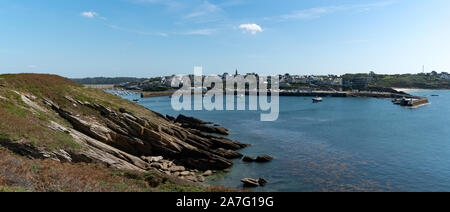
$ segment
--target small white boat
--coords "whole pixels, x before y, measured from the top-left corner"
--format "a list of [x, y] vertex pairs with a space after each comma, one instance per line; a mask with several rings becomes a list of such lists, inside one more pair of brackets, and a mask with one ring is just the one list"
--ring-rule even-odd
[[396, 104], [400, 105], [404, 99], [405, 98], [396, 98], [398, 99], [394, 99], [391, 101], [395, 104]]
[[323, 98], [319, 97], [315, 97], [317, 98], [313, 98], [313, 103], [318, 103], [323, 101]]

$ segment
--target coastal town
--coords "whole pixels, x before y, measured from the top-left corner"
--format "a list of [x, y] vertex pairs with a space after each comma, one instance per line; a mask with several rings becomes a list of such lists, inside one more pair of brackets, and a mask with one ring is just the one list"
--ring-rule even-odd
[[[296, 75], [287, 73], [283, 75], [277, 75], [279, 79], [279, 89], [286, 91], [292, 90], [305, 91], [381, 91], [393, 92], [389, 88], [409, 88], [432, 89], [441, 89], [450, 88], [450, 74], [446, 72], [440, 72], [433, 71], [429, 73], [394, 75], [389, 75], [377, 74], [373, 72], [367, 73], [336, 75], [331, 74], [327, 75]], [[74, 81], [94, 87], [108, 86], [127, 90], [148, 92], [167, 91], [179, 89], [176, 87], [172, 87], [172, 82], [174, 78], [179, 77], [178, 75], [165, 76], [145, 78], [102, 78], [104, 77], [95, 78], [73, 79]], [[225, 73], [218, 75], [212, 75], [219, 77], [224, 81], [228, 78], [233, 77], [243, 77], [254, 76], [258, 79], [260, 75], [256, 73], [252, 73], [240, 74], [237, 69], [233, 74]], [[194, 82], [194, 75], [189, 75], [191, 82]]]
[[[294, 75], [287, 74], [278, 76], [280, 80], [279, 88], [288, 90], [295, 88], [305, 90], [314, 90], [327, 89], [333, 90], [333, 88], [344, 87], [367, 87], [370, 81], [370, 77], [357, 77], [349, 79], [345, 79], [336, 75], [321, 76], [309, 75]], [[115, 86], [121, 88], [128, 90], [157, 91], [165, 91], [174, 89], [171, 84], [173, 79], [178, 76], [173, 75], [171, 76], [165, 76], [146, 79], [142, 79], [137, 81], [121, 83]], [[244, 78], [251, 75], [257, 78], [260, 76], [255, 73], [239, 74], [237, 69], [234, 74], [224, 73], [222, 75], [218, 75], [223, 81], [230, 77], [244, 76]], [[194, 75], [189, 75], [191, 81], [194, 81]]]
[[[450, 75], [446, 72], [440, 72], [433, 71], [429, 73], [394, 75], [387, 75], [377, 74], [373, 72], [367, 73], [336, 75], [295, 75], [287, 73], [283, 75], [277, 75], [278, 79], [278, 89], [274, 89], [271, 85], [271, 81], [268, 80], [268, 94], [276, 92], [281, 96], [292, 96], [315, 97], [319, 98], [324, 97], [362, 97], [389, 98], [393, 100], [393, 103], [404, 106], [415, 107], [425, 105], [429, 103], [428, 99], [425, 97], [411, 95], [397, 88], [441, 89], [446, 89], [450, 88]], [[141, 98], [161, 96], [170, 96], [176, 91], [182, 89], [183, 79], [179, 78], [181, 82], [178, 86], [173, 86], [174, 79], [181, 76], [175, 75], [149, 78], [99, 78], [73, 79], [81, 83], [96, 88], [122, 90], [141, 93]], [[250, 76], [259, 79], [260, 75], [253, 73], [241, 74], [236, 69], [233, 74], [225, 73], [213, 76], [221, 79], [225, 82], [229, 79], [239, 78], [244, 79]], [[250, 95], [253, 90], [246, 84], [240, 87], [227, 87], [225, 83], [223, 87], [224, 92], [242, 93], [240, 95]], [[191, 83], [190, 89], [194, 89], [203, 90], [204, 94], [213, 88], [210, 87], [194, 87], [194, 75], [188, 75]], [[202, 76], [204, 81], [206, 76]], [[114, 81], [114, 85], [109, 83]], [[191, 90], [186, 90], [186, 92], [191, 92]]]

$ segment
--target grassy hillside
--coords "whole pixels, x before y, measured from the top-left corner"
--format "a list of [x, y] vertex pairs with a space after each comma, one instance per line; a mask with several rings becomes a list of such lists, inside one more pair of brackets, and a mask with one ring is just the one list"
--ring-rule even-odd
[[[20, 74], [18, 75], [0, 75], [0, 115], [5, 121], [0, 122], [0, 138], [8, 138], [14, 140], [20, 140], [38, 146], [43, 146], [53, 148], [68, 148], [74, 150], [80, 148], [76, 143], [72, 142], [72, 138], [66, 134], [54, 132], [47, 127], [50, 121], [54, 121], [59, 122], [65, 126], [70, 127], [69, 123], [55, 114], [49, 113], [45, 113], [35, 110], [25, 103], [20, 94], [32, 95], [30, 99], [44, 98], [48, 99], [61, 106], [69, 108], [72, 112], [86, 116], [98, 116], [97, 112], [85, 107], [73, 107], [66, 97], [71, 96], [82, 102], [86, 101], [101, 104], [117, 110], [124, 108], [132, 112], [153, 120], [154, 116], [149, 115], [151, 112], [140, 106], [132, 103], [114, 95], [109, 94], [97, 89], [87, 88], [68, 79], [53, 75]], [[39, 107], [46, 107], [43, 104]]]
[[[371, 82], [369, 86], [375, 87], [392, 88], [411, 88], [432, 89], [450, 89], [450, 80], [442, 79], [438, 76], [423, 74], [413, 74], [393, 75], [389, 75], [371, 74], [370, 77], [372, 78]], [[361, 77], [369, 77], [369, 74], [348, 74], [343, 76], [344, 78]]]
[[[75, 139], [73, 135], [80, 132], [73, 129], [74, 126], [42, 101], [44, 99], [52, 102], [67, 110], [71, 114], [84, 120], [102, 120], [100, 113], [92, 108], [73, 103], [76, 101], [82, 103], [87, 101], [91, 105], [100, 104], [114, 111], [124, 110], [124, 108], [137, 116], [145, 118], [150, 123], [165, 123], [159, 114], [150, 111], [138, 105], [100, 90], [87, 88], [70, 80], [54, 75], [21, 74], [17, 75], [0, 75], [0, 191], [10, 192], [19, 191], [227, 191], [227, 188], [210, 188], [191, 183], [163, 174], [154, 170], [121, 170], [104, 163], [89, 162], [85, 157], [95, 151], [108, 155], [125, 155], [128, 154], [112, 147], [106, 146], [100, 146], [107, 149], [105, 153]], [[71, 158], [80, 157], [77, 162], [63, 162], [59, 152], [70, 153]], [[108, 156], [120, 162], [123, 159]], [[86, 140], [93, 142], [92, 138], [87, 137]], [[131, 154], [125, 158], [134, 158]], [[58, 129], [50, 127], [56, 125]], [[50, 157], [55, 154], [59, 157]], [[50, 155], [46, 160], [46, 154]]]

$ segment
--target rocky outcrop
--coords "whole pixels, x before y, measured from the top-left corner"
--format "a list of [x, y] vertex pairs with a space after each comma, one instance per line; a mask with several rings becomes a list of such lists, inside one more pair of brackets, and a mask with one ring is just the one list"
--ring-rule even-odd
[[243, 158], [244, 163], [245, 162], [255, 162], [256, 160], [257, 159], [252, 157], [246, 156]]
[[255, 158], [249, 156], [245, 156], [243, 159], [244, 162], [252, 162], [263, 163], [272, 161], [274, 158], [271, 156], [265, 155], [261, 155], [263, 156], [258, 156]]
[[[161, 159], [155, 162], [151, 162], [150, 166], [159, 170], [167, 175], [193, 182], [203, 182], [205, 181], [207, 176], [202, 172], [198, 170], [194, 169], [188, 169], [182, 166], [176, 165], [173, 161]], [[154, 161], [155, 157], [153, 157]], [[156, 159], [160, 159], [159, 157]]]
[[188, 117], [183, 115], [179, 115], [175, 121], [177, 123], [179, 123], [185, 128], [195, 129], [203, 132], [215, 134], [226, 135], [230, 135], [231, 133], [226, 129], [222, 127], [216, 126], [208, 126], [214, 123], [209, 122], [205, 122], [201, 120], [192, 117]]
[[270, 156], [266, 155], [261, 155], [263, 156], [258, 156], [255, 161], [259, 163], [269, 162], [273, 160], [274, 158]]
[[148, 159], [149, 156], [162, 156], [171, 160], [175, 164], [192, 169], [203, 170], [221, 170], [229, 168], [232, 164], [231, 159], [243, 157], [236, 150], [247, 147], [248, 145], [213, 135], [207, 133], [229, 134], [227, 129], [223, 128], [206, 126], [207, 123], [197, 119], [180, 115], [175, 121], [182, 125], [172, 123], [164, 116], [154, 116], [157, 121], [137, 116], [123, 108], [117, 111], [102, 105], [76, 101], [69, 97], [70, 101], [81, 106], [88, 107], [100, 114], [93, 118], [82, 117], [63, 108], [46, 99], [42, 100], [50, 107], [73, 126], [73, 129], [64, 129], [60, 126], [52, 126], [56, 129], [68, 131], [79, 143], [87, 144], [91, 148], [76, 157], [80, 159], [100, 161], [116, 167], [135, 169], [145, 169], [149, 163], [156, 162]]
[[240, 181], [244, 184], [244, 187], [258, 187], [259, 185], [259, 184], [258, 180], [250, 178], [245, 178]]
[[268, 182], [267, 180], [260, 178], [258, 180], [250, 178], [245, 178], [240, 181], [244, 184], [244, 187], [252, 187], [265, 186]]
[[72, 161], [70, 154], [63, 150], [51, 151], [49, 151], [43, 148], [39, 148], [29, 144], [19, 141], [15, 141], [15, 142], [8, 140], [4, 139], [0, 139], [0, 146], [6, 147], [7, 148], [11, 151], [19, 155], [34, 159], [51, 159], [56, 161], [65, 162]]
[[262, 178], [261, 177], [258, 181], [259, 185], [261, 186], [265, 186], [268, 182], [268, 181]]

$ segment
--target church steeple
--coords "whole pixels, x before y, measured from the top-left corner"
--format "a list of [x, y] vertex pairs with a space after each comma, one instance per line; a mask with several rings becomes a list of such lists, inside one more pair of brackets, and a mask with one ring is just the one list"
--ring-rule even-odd
[[235, 76], [238, 76], [238, 69], [236, 69]]

